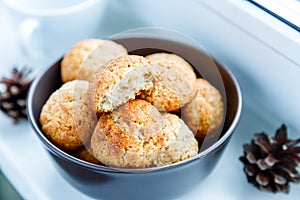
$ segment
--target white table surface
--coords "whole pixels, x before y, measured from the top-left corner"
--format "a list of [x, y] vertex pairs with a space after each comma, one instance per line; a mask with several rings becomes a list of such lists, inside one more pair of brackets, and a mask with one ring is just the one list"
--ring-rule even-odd
[[[70, 199], [90, 199], [88, 196], [75, 189], [64, 180], [58, 173], [52, 164], [50, 159], [38, 139], [35, 135], [28, 122], [23, 122], [15, 125], [4, 114], [0, 113], [0, 169], [9, 180], [24, 199], [47, 199], [51, 200]], [[254, 133], [264, 131], [273, 134], [277, 128], [281, 125], [281, 122], [273, 119], [268, 113], [259, 113], [260, 108], [253, 109], [247, 105], [247, 100], [245, 98], [241, 119], [239, 124], [222, 158], [212, 173], [203, 184], [197, 186], [189, 193], [183, 195], [180, 199], [186, 199], [193, 200], [200, 199], [213, 200], [218, 199], [227, 200], [266, 200], [270, 199], [279, 200], [295, 200], [300, 198], [300, 184], [296, 185], [292, 183], [289, 195], [283, 194], [275, 194], [259, 191], [247, 182], [242, 163], [238, 159], [243, 153], [242, 144], [249, 143]], [[54, 61], [54, 57], [47, 60], [39, 61], [33, 61], [24, 55], [18, 46], [14, 30], [6, 16], [7, 13], [0, 2], [0, 69], [0, 76], [6, 75], [11, 66], [18, 64], [36, 65], [36, 63], [42, 63], [40, 68]], [[142, 22], [136, 23], [131, 23], [130, 18], [118, 13], [111, 13], [111, 15], [118, 16], [123, 16], [123, 20], [127, 20], [128, 23], [113, 26], [109, 23], [104, 23], [102, 31], [98, 36], [105, 36], [129, 28], [141, 26]], [[119, 12], [120, 8], [110, 6], [111, 12]], [[298, 135], [289, 129], [291, 137], [295, 138]], [[37, 72], [39, 67], [35, 67]]]

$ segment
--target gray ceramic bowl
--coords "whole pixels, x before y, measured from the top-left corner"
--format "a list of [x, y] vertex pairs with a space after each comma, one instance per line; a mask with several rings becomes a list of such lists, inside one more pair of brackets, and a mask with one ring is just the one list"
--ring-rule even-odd
[[236, 127], [241, 114], [242, 100], [240, 89], [237, 81], [234, 76], [227, 67], [215, 62], [205, 53], [200, 49], [195, 46], [165, 39], [145, 37], [124, 37], [122, 38], [115, 38], [116, 42], [123, 44], [131, 53], [136, 54], [144, 55], [155, 52], [173, 52], [183, 57], [193, 65], [199, 76], [203, 77], [216, 86], [221, 92], [226, 104], [226, 115], [222, 132], [219, 139], [211, 146], [203, 150], [196, 156], [187, 160], [164, 167], [140, 169], [128, 169], [126, 170], [91, 164], [76, 158], [64, 152], [51, 143], [43, 134], [40, 128], [39, 117], [42, 107], [52, 92], [59, 88], [62, 84], [60, 77], [60, 60], [40, 73], [35, 79], [30, 89], [28, 100], [28, 115], [32, 126], [37, 136], [43, 145], [48, 151], [53, 163], [63, 178], [80, 191], [96, 199], [173, 199], [182, 195], [203, 181], [208, 174], [213, 170], [220, 158], [228, 142]]

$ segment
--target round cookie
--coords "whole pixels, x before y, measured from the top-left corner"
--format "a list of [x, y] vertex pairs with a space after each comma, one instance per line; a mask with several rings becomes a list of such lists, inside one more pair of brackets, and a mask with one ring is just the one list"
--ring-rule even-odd
[[91, 108], [87, 103], [87, 93], [89, 85], [88, 81], [78, 80], [73, 80], [75, 81], [68, 82], [64, 84], [57, 90], [53, 93], [51, 95], [43, 107], [40, 116], [40, 121], [42, 130], [47, 138], [51, 141], [57, 146], [63, 150], [68, 151], [72, 151], [76, 150], [83, 145], [83, 143], [87, 142], [97, 122], [97, 119]]
[[164, 139], [161, 133], [164, 125], [164, 121], [159, 111], [152, 105], [148, 102], [143, 100], [131, 100], [111, 113], [104, 114], [100, 116], [99, 120], [91, 139], [91, 144], [92, 154], [102, 163], [106, 165], [115, 167], [138, 168], [153, 166], [157, 158], [160, 149], [164, 144]]
[[193, 132], [196, 136], [199, 141], [203, 141], [206, 136], [208, 135], [213, 138], [213, 134], [219, 129], [222, 124], [224, 116], [224, 106], [222, 101], [222, 97], [218, 90], [214, 87], [207, 81], [204, 79], [198, 78], [196, 83], [197, 85], [197, 94], [193, 101], [186, 105], [182, 110], [183, 116], [184, 121]]
[[145, 58], [149, 60], [154, 63], [158, 63], [164, 66], [168, 65], [172, 65], [177, 72], [186, 78], [187, 82], [191, 88], [191, 89], [196, 90], [195, 81], [196, 83], [196, 76], [192, 67], [188, 62], [181, 57], [175, 54], [165, 53], [155, 53], [153, 54], [147, 55]]
[[158, 155], [157, 163], [154, 163], [158, 166], [168, 165], [174, 163], [185, 160], [194, 156], [198, 154], [198, 143], [194, 136], [193, 132], [188, 128], [184, 121], [180, 119], [177, 115], [167, 113], [163, 115], [165, 121], [165, 125], [162, 131], [165, 141], [165, 143], [163, 147]]
[[182, 58], [174, 54], [160, 53], [155, 53], [157, 54], [152, 54], [145, 57], [147, 59], [152, 63], [158, 65], [158, 72], [154, 78], [154, 84], [152, 89], [142, 94], [140, 97], [150, 102], [158, 108], [159, 110], [169, 112], [178, 110], [193, 99], [196, 93], [196, 76], [191, 65]]
[[76, 79], [83, 80], [89, 80], [92, 75], [94, 74], [97, 69], [110, 60], [118, 57], [127, 54], [127, 50], [121, 45], [114, 42], [110, 40], [92, 39], [86, 39], [81, 41], [74, 45], [64, 57], [61, 63], [61, 73], [62, 81], [65, 82], [71, 81]]
[[155, 68], [150, 65], [148, 60], [141, 56], [133, 55], [126, 55], [113, 60], [100, 68], [99, 68], [90, 84], [90, 90], [91, 98], [93, 102], [94, 106], [94, 110], [99, 114], [106, 112], [110, 112], [114, 110], [114, 109], [132, 99], [135, 99], [135, 96], [140, 94], [143, 91], [151, 89], [153, 85], [153, 71]]
[[75, 157], [76, 157], [87, 162], [88, 162], [95, 164], [99, 164], [97, 165], [102, 164], [90, 153], [91, 151], [92, 150], [85, 148], [87, 147], [81, 147], [80, 149], [75, 152]]

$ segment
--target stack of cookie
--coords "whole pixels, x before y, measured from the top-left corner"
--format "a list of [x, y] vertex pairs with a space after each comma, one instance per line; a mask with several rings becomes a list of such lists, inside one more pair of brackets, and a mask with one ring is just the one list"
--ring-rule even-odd
[[[178, 55], [166, 53], [157, 53], [145, 56], [135, 55], [129, 55], [126, 49], [121, 45], [109, 40], [91, 39], [86, 39], [73, 46], [63, 59], [61, 63], [61, 73], [63, 85], [49, 97], [40, 114], [40, 122], [44, 134], [59, 148], [89, 162], [115, 167], [136, 168], [162, 166], [188, 159], [198, 154], [199, 148], [198, 144], [202, 143], [205, 137], [213, 135], [220, 129], [223, 121], [223, 103], [219, 91], [204, 79], [197, 78], [191, 65]], [[172, 113], [183, 113], [182, 117]]]

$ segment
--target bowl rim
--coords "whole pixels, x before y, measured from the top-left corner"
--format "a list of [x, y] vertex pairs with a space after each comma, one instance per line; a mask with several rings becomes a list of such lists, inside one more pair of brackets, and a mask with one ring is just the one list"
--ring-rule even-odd
[[168, 165], [158, 167], [136, 168], [123, 168], [111, 167], [90, 163], [80, 159], [62, 150], [53, 144], [42, 132], [39, 127], [38, 122], [34, 121], [34, 116], [32, 108], [33, 106], [33, 97], [36, 87], [38, 87], [38, 84], [43, 77], [53, 66], [61, 61], [61, 59], [57, 60], [57, 61], [40, 71], [34, 80], [29, 90], [27, 97], [27, 111], [28, 119], [35, 133], [41, 141], [46, 148], [46, 149], [60, 158], [77, 165], [83, 167], [85, 167], [90, 170], [105, 173], [129, 173], [134, 174], [139, 173], [160, 172], [158, 171], [173, 169], [183, 165], [186, 165], [204, 157], [208, 156], [211, 152], [215, 151], [223, 145], [230, 137], [233, 133], [240, 119], [242, 107], [242, 95], [239, 83], [232, 71], [227, 66], [213, 58], [214, 62], [218, 63], [221, 67], [229, 76], [235, 87], [237, 95], [237, 109], [234, 118], [227, 131], [212, 145], [191, 158]]

